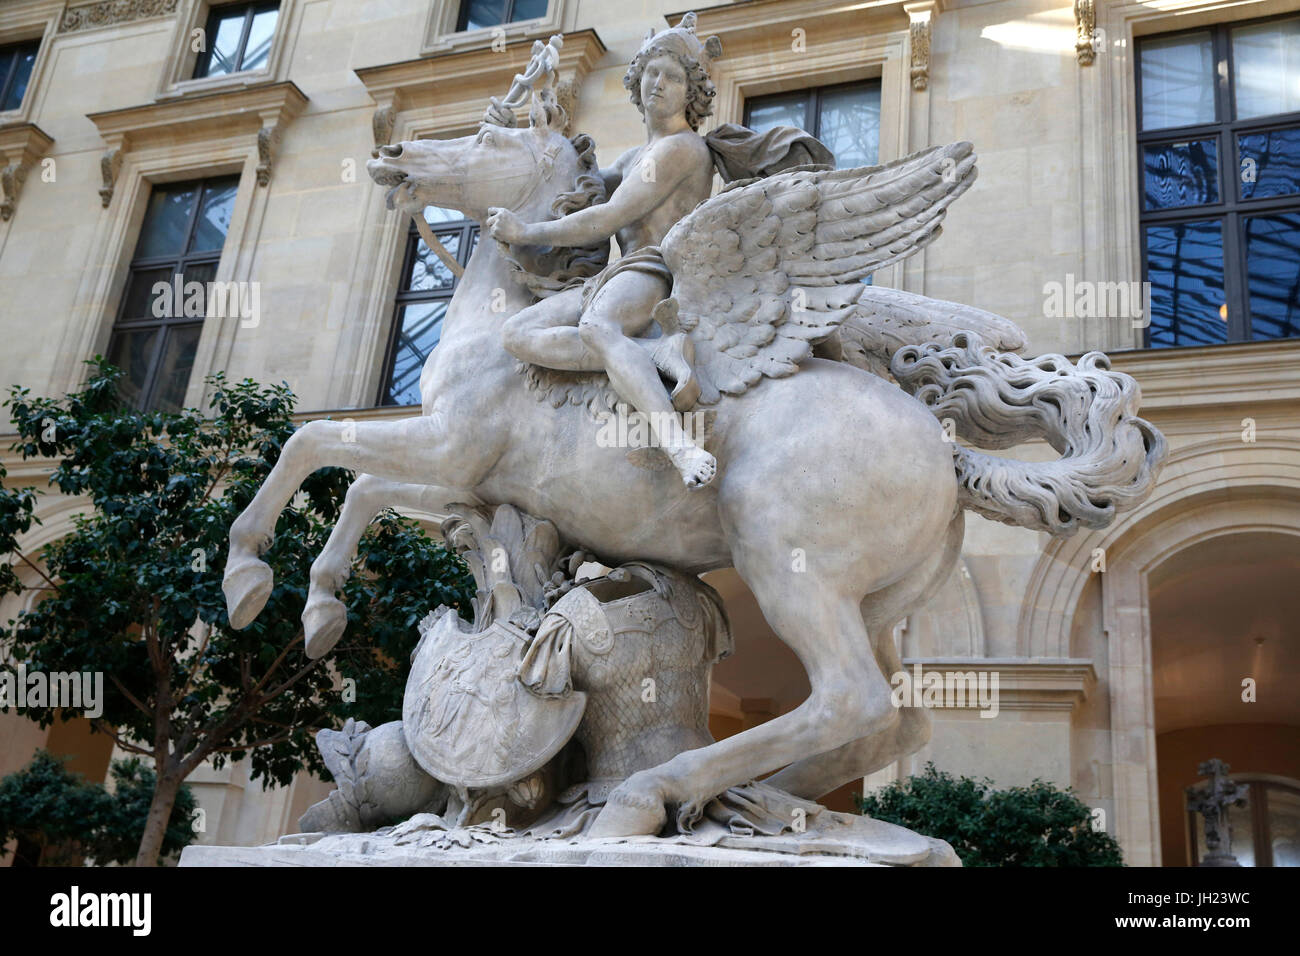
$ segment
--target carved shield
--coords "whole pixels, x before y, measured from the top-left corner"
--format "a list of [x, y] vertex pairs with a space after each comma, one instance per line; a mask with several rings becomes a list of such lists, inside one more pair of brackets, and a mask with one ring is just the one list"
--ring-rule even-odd
[[559, 699], [534, 696], [515, 677], [529, 635], [514, 626], [499, 620], [478, 634], [463, 630], [458, 616], [450, 611], [437, 620], [425, 635], [415, 653], [403, 700], [403, 727], [408, 746], [418, 763], [436, 779], [460, 787], [480, 789], [508, 785], [540, 769], [572, 736], [584, 712], [586, 695], [577, 691]]

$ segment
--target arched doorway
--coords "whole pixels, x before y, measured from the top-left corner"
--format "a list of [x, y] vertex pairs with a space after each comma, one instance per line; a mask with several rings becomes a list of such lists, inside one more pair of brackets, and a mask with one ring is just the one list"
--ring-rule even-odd
[[1151, 570], [1148, 576], [1154, 717], [1161, 828], [1161, 862], [1166, 866], [1195, 865], [1200, 822], [1186, 813], [1185, 788], [1198, 783], [1197, 766], [1214, 757], [1232, 766], [1232, 778], [1250, 785], [1248, 806], [1230, 810], [1234, 853], [1243, 865], [1296, 865], [1296, 830], [1300, 820], [1300, 791], [1284, 782], [1300, 778], [1300, 699], [1293, 690], [1300, 672], [1300, 536], [1260, 531], [1224, 534], [1190, 545]]

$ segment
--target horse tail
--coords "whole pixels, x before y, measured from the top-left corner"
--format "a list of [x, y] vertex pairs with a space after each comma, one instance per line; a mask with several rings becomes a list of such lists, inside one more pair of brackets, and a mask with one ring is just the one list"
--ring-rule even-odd
[[1061, 456], [1052, 461], [1021, 461], [988, 454], [953, 441], [960, 505], [996, 521], [1060, 535], [1072, 534], [1080, 526], [1102, 528], [1113, 520], [1116, 510], [1137, 503], [1150, 492], [1168, 450], [1161, 432], [1137, 415], [1141, 389], [1131, 376], [1110, 370], [1106, 355], [1091, 351], [1074, 364], [1062, 355], [1050, 354], [1028, 360], [985, 344], [978, 334], [959, 331], [946, 345], [935, 342], [905, 346], [893, 354], [889, 369], [901, 386], [928, 406], [947, 427], [974, 446], [999, 450], [1033, 439], [1043, 439]]

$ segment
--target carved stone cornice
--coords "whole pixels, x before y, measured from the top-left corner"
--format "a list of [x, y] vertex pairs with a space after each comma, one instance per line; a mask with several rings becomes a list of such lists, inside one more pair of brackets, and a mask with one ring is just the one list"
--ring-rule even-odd
[[70, 33], [145, 19], [173, 15], [177, 9], [179, 0], [96, 0], [96, 2], [73, 4], [65, 10], [58, 29], [59, 33]]
[[282, 129], [305, 109], [307, 98], [292, 81], [264, 84], [92, 114], [87, 116], [96, 126], [109, 148], [101, 162], [104, 184], [100, 194], [106, 207], [111, 199], [114, 183], [123, 154], [156, 146], [205, 141], [222, 141], [241, 136], [255, 136], [258, 153], [257, 180], [263, 187], [269, 182]]
[[7, 221], [11, 219], [24, 182], [31, 168], [39, 162], [53, 144], [53, 140], [33, 123], [0, 128], [0, 221]]
[[[358, 69], [354, 71], [378, 105], [372, 121], [376, 146], [389, 142], [397, 114], [408, 111], [421, 111], [436, 115], [441, 125], [451, 128], [473, 125], [481, 119], [489, 97], [505, 95], [515, 74], [522, 72], [529, 60], [534, 37], [509, 43], [501, 53], [488, 48], [440, 54], [389, 64]], [[568, 82], [575, 91], [607, 49], [594, 29], [565, 33], [559, 59], [558, 77], [561, 86]]]
[[[796, 4], [783, 0], [743, 0], [737, 2], [696, 11], [698, 36], [718, 35], [723, 43], [722, 63], [728, 58], [728, 40], [750, 46], [770, 43], [777, 49], [788, 49], [795, 29], [805, 30], [805, 43], [816, 43], [818, 36], [862, 35], [905, 28], [908, 21], [906, 7], [912, 5], [901, 0], [869, 0], [863, 3], [846, 3], [842, 0], [809, 0]], [[688, 10], [666, 14], [664, 18], [670, 25], [676, 26]], [[944, 0], [928, 0], [923, 6], [931, 6], [936, 14], [944, 8]]]
[[[1092, 660], [1084, 658], [996, 658], [936, 657], [914, 658], [909, 657], [902, 660], [905, 671], [913, 675], [918, 664], [922, 673], [998, 673], [998, 705], [1000, 710], [1015, 711], [1053, 711], [1070, 712], [1094, 692], [1098, 680]], [[968, 702], [967, 708], [978, 708], [978, 703]]]
[[1076, 54], [1078, 62], [1081, 66], [1088, 66], [1094, 62], [1096, 53], [1096, 9], [1095, 0], [1074, 0], [1074, 14], [1076, 25]]

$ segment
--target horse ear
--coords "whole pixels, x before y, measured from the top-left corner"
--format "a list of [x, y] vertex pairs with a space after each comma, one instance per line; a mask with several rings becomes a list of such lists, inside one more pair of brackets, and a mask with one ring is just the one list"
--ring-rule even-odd
[[548, 106], [547, 99], [547, 92], [544, 88], [532, 92], [529, 114], [530, 126], [537, 132], [544, 135], [550, 132], [551, 122], [551, 110]]

